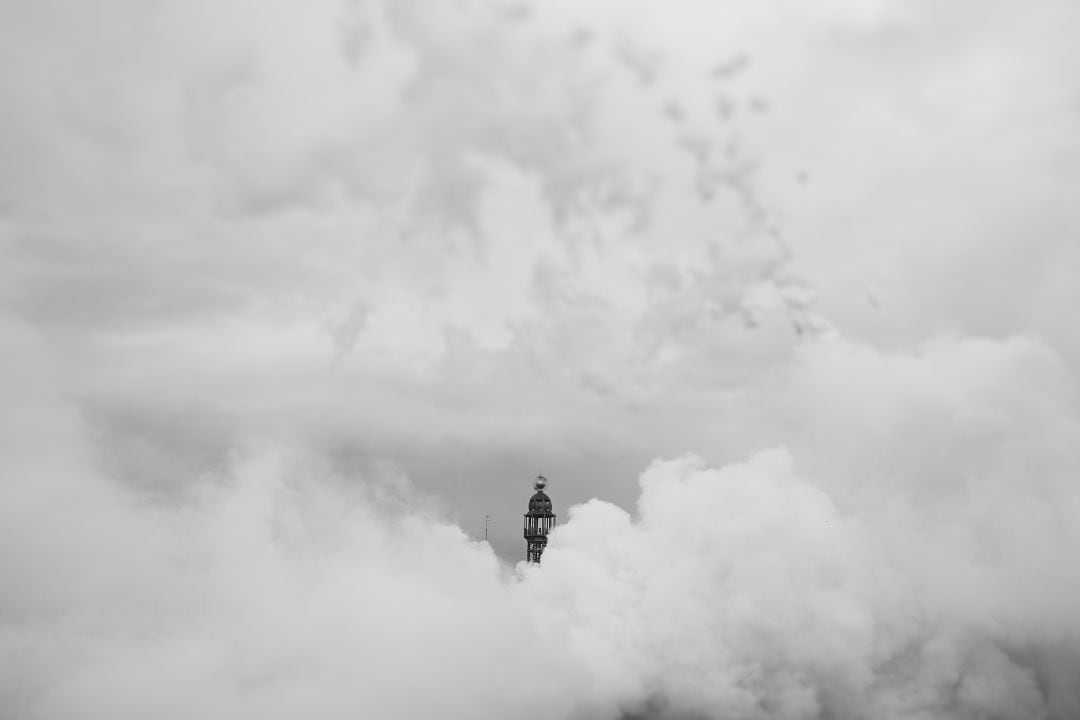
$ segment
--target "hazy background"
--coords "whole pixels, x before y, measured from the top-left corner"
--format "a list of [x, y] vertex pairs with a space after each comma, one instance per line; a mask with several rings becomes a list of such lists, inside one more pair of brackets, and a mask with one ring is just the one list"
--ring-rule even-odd
[[[1067, 718], [1080, 716], [1080, 408], [1075, 388], [1080, 366], [1080, 10], [1073, 2], [607, 2], [217, 1], [0, 2], [0, 691], [8, 717], [500, 717]], [[561, 524], [540, 568], [522, 568], [521, 518], [537, 472], [545, 473]]]

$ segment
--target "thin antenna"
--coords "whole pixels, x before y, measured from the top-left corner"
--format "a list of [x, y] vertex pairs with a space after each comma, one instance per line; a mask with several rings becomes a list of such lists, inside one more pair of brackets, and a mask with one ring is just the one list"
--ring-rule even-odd
[[484, 519], [484, 532], [485, 532], [484, 536], [485, 542], [488, 541], [488, 520], [494, 516], [485, 514]]

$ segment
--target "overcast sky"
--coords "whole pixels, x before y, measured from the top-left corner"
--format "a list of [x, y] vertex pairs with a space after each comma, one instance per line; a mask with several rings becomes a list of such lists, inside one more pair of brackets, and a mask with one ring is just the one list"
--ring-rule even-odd
[[[0, 677], [0, 703], [11, 717], [405, 717], [500, 717], [536, 702], [536, 717], [1075, 717], [1080, 715], [1080, 402], [1080, 6], [1071, 1], [862, 0], [726, 2], [321, 0], [185, 2], [0, 1], [0, 572]], [[522, 567], [521, 519], [536, 473], [544, 472], [560, 523], [541, 567]], [[537, 673], [520, 660], [523, 646], [535, 649]]]

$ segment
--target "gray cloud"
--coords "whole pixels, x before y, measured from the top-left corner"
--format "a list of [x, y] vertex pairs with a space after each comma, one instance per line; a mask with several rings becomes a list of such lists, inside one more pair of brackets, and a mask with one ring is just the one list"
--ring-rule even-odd
[[[11, 4], [0, 26], [0, 446], [2, 610], [0, 706], [16, 717], [388, 715], [599, 717], [1072, 717], [1078, 713], [1077, 576], [1068, 562], [1080, 526], [1076, 490], [1080, 338], [1067, 310], [1075, 305], [1077, 148], [1075, 10], [1066, 2], [967, 4], [893, 3], [623, 5], [377, 2], [197, 6], [116, 2], [92, 10], [59, 1]], [[514, 569], [528, 477], [546, 472], [563, 522], [541, 567]], [[490, 546], [480, 542], [483, 514], [494, 514]]]

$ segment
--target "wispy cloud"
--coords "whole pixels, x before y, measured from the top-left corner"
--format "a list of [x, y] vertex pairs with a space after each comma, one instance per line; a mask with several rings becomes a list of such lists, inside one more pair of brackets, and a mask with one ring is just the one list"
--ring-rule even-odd
[[[1077, 545], [1080, 336], [1067, 310], [1080, 302], [1078, 245], [1077, 10], [1069, 3], [755, 3], [590, 3], [222, 2], [210, 10], [175, 2], [112, 2], [92, 8], [54, 0], [9, 4], [0, 15], [0, 447], [2, 611], [0, 705], [17, 717], [396, 716], [686, 717], [1075, 717], [1079, 577], [1067, 549]], [[512, 571], [528, 477], [543, 469], [563, 520], [540, 567]], [[493, 514], [491, 547], [479, 541], [483, 514]]]

